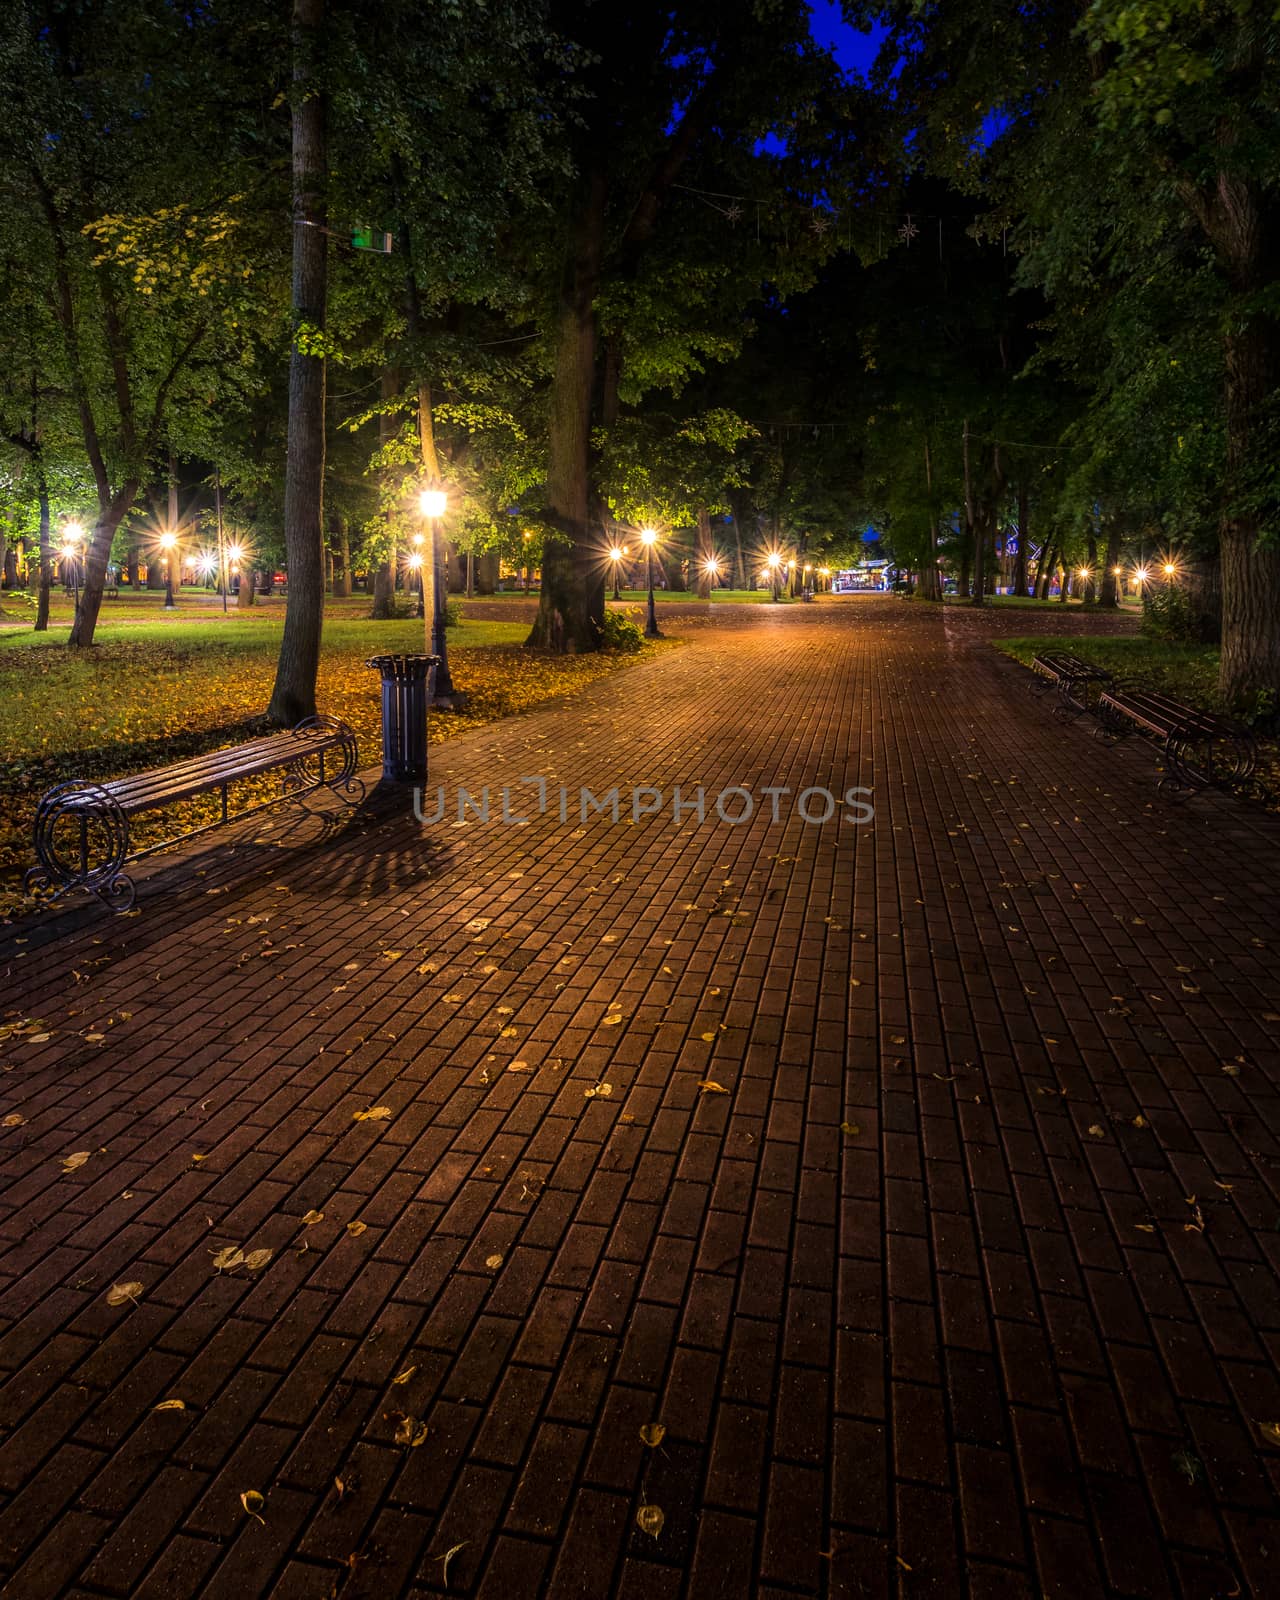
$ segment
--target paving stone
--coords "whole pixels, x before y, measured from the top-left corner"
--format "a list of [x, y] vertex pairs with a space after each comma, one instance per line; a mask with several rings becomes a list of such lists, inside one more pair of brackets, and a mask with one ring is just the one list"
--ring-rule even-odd
[[[1059, 724], [990, 639], [1031, 626], [1026, 615], [869, 598], [809, 607], [673, 611], [687, 644], [563, 702], [433, 748], [433, 781], [478, 792], [538, 771], [569, 788], [872, 787], [874, 826], [812, 825], [762, 802], [749, 822], [579, 819], [421, 827], [388, 795], [322, 844], [280, 846], [250, 826], [146, 866], [136, 918], [78, 905], [16, 930], [4, 1004], [51, 1023], [4, 1091], [27, 1124], [0, 1149], [0, 1580], [16, 1596], [321, 1600], [343, 1585], [413, 1598], [450, 1591], [496, 1600], [779, 1600], [797, 1595], [1069, 1600], [1268, 1593], [1280, 1540], [1280, 1450], [1257, 1424], [1280, 1420], [1280, 1102], [1275, 1029], [1259, 1020], [1280, 1011], [1280, 825], [1216, 796], [1172, 808], [1155, 797], [1153, 754]], [[229, 1242], [273, 1252], [265, 1267], [215, 1270], [211, 1254]], [[1130, 624], [1037, 611], [1034, 626], [1055, 633]], [[78, 1035], [88, 1014], [116, 1017], [90, 1058]], [[636, 1526], [643, 1503], [665, 1512], [658, 1539]], [[55, 1158], [76, 1147], [98, 1153], [73, 1176]], [[136, 1301], [106, 1305], [112, 1282], [141, 1282]], [[239, 1501], [249, 1488], [267, 1497], [263, 1525]]]

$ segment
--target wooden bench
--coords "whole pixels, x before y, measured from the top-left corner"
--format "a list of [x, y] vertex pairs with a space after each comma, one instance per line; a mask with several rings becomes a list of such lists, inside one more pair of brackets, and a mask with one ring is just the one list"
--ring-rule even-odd
[[1098, 699], [1099, 735], [1120, 739], [1138, 730], [1162, 740], [1165, 771], [1157, 786], [1174, 798], [1186, 798], [1209, 787], [1232, 790], [1250, 782], [1257, 761], [1254, 743], [1247, 730], [1229, 719], [1193, 708], [1153, 690], [1110, 688], [1102, 690]]
[[1054, 714], [1064, 718], [1082, 715], [1096, 709], [1097, 697], [1103, 686], [1113, 685], [1113, 675], [1105, 669], [1068, 653], [1060, 652], [1042, 652], [1033, 656], [1034, 670], [1046, 681], [1035, 686], [1043, 690], [1056, 686], [1059, 701]]
[[[356, 806], [364, 796], [364, 785], [355, 777], [358, 755], [356, 735], [348, 725], [330, 716], [316, 716], [299, 723], [296, 728], [100, 784], [72, 780], [58, 784], [44, 794], [37, 807], [33, 843], [39, 865], [29, 870], [24, 881], [28, 891], [52, 890], [54, 898], [73, 888], [86, 888], [117, 913], [132, 909], [136, 885], [122, 870], [125, 863], [289, 799], [306, 805], [305, 795], [324, 787], [335, 791], [348, 805]], [[156, 810], [213, 791], [220, 791], [220, 816], [136, 851], [130, 851], [129, 818], [141, 812]], [[229, 809], [229, 784], [281, 770], [280, 793], [233, 813]]]

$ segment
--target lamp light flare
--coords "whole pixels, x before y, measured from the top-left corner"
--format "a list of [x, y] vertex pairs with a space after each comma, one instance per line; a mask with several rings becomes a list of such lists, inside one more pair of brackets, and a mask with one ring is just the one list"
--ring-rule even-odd
[[768, 556], [766, 565], [770, 571], [776, 571], [782, 564], [782, 558], [776, 553], [772, 553]]
[[619, 562], [623, 557], [623, 551], [619, 548], [615, 546], [610, 550], [609, 555], [610, 560], [614, 562]]
[[1134, 576], [1137, 582], [1141, 583], [1147, 580], [1148, 574], [1148, 569], [1144, 567], [1140, 567], [1136, 569]]
[[228, 558], [233, 564], [238, 563], [242, 558], [244, 554], [244, 550], [242, 546], [238, 544], [233, 544], [228, 547], [227, 554]]
[[439, 489], [427, 489], [420, 492], [419, 497], [419, 505], [422, 515], [429, 518], [436, 518], [443, 517], [447, 509], [448, 497], [446, 491]]
[[411, 569], [417, 569], [421, 567], [423, 559], [420, 553], [414, 552], [408, 556], [408, 564]]
[[643, 543], [647, 546], [652, 546], [657, 540], [657, 532], [652, 528], [643, 528], [641, 532], [640, 536]]
[[73, 520], [65, 524], [63, 532], [64, 543], [73, 544], [80, 541], [83, 537], [83, 526], [77, 521]]
[[1167, 576], [1173, 576], [1176, 572], [1177, 569], [1175, 563], [1165, 563], [1163, 567], [1164, 574]]

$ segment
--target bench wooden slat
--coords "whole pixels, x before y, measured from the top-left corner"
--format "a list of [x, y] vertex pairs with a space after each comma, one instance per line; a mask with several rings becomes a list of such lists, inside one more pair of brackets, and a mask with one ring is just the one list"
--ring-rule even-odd
[[[108, 794], [128, 814], [199, 794], [229, 782], [254, 776], [335, 747], [341, 742], [338, 736], [325, 732], [307, 730], [300, 734], [288, 733], [267, 736], [243, 745], [184, 759], [167, 768], [156, 768], [103, 783], [85, 793], [82, 803], [88, 810], [93, 808], [95, 790]], [[69, 794], [66, 804], [74, 805], [79, 797]]]
[[[55, 896], [75, 886], [87, 887], [115, 911], [127, 911], [134, 902], [134, 882], [121, 870], [128, 861], [209, 830], [218, 821], [186, 826], [180, 835], [130, 852], [128, 816], [222, 788], [221, 823], [323, 787], [345, 796], [347, 805], [356, 805], [365, 788], [355, 775], [358, 751], [354, 730], [336, 719], [321, 716], [284, 731], [104, 783], [62, 783], [47, 791], [37, 806], [34, 841], [38, 864], [25, 875], [27, 887], [53, 888]], [[297, 783], [282, 783], [279, 794], [230, 814], [226, 789], [232, 782], [287, 768], [332, 750], [335, 759], [318, 770], [300, 771]], [[73, 831], [69, 846], [60, 823], [68, 818]]]

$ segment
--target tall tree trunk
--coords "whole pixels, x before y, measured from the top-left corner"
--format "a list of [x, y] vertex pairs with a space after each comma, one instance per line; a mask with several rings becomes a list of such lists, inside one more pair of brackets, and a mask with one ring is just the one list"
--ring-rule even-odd
[[53, 564], [51, 544], [51, 517], [48, 487], [42, 459], [37, 455], [35, 462], [37, 473], [37, 490], [39, 509], [39, 574], [35, 631], [42, 632], [48, 630], [53, 572]]
[[293, 0], [293, 98], [292, 121], [293, 233], [292, 305], [294, 332], [290, 363], [288, 439], [285, 481], [284, 525], [289, 587], [284, 631], [268, 715], [276, 722], [287, 726], [314, 714], [323, 617], [323, 488], [325, 453], [325, 361], [323, 353], [309, 353], [309, 345], [322, 340], [326, 314], [327, 245], [325, 188], [327, 179], [326, 100], [318, 67], [323, 45], [324, 0]]
[[596, 356], [595, 303], [603, 248], [606, 178], [599, 169], [587, 179], [560, 288], [550, 401], [547, 493], [549, 518], [558, 536], [544, 541], [539, 612], [527, 644], [563, 654], [597, 650], [602, 638], [605, 597], [604, 565], [592, 548], [589, 514], [590, 431]]
[[1257, 456], [1268, 448], [1264, 408], [1274, 402], [1280, 366], [1276, 325], [1256, 311], [1249, 323], [1226, 336], [1226, 384], [1227, 502], [1220, 525], [1222, 624], [1219, 689], [1226, 704], [1246, 709], [1265, 696], [1273, 717], [1280, 702], [1280, 548], [1274, 542], [1259, 546], [1264, 520], [1246, 494], [1263, 472]]
[[1029, 527], [1029, 495], [1025, 474], [1019, 473], [1017, 489], [1017, 508], [1018, 530], [1017, 544], [1011, 588], [1016, 596], [1025, 596], [1027, 592], [1027, 574]]
[[1121, 593], [1118, 572], [1121, 544], [1121, 529], [1119, 516], [1113, 514], [1107, 520], [1107, 537], [1105, 563], [1099, 594], [1099, 606], [1104, 609], [1115, 609], [1119, 607]]
[[340, 513], [334, 513], [330, 519], [336, 550], [333, 557], [334, 562], [332, 591], [335, 598], [346, 598], [352, 594], [350, 563], [350, 547], [349, 526], [347, 518]]
[[938, 567], [937, 555], [938, 545], [937, 514], [934, 498], [930, 443], [926, 432], [924, 443], [924, 456], [927, 498], [927, 522], [928, 550], [926, 560], [920, 575], [919, 591], [922, 599], [939, 602], [942, 598], [941, 578]]
[[79, 610], [74, 621], [68, 643], [74, 647], [85, 647], [92, 643], [102, 600], [106, 572], [113, 540], [120, 523], [133, 503], [139, 486], [136, 479], [126, 482], [98, 513], [83, 564], [84, 571]]
[[1034, 597], [1043, 600], [1048, 599], [1049, 589], [1056, 560], [1056, 550], [1051, 539], [1044, 544], [1037, 566], [1037, 572], [1034, 590]]
[[972, 554], [973, 578], [970, 591], [967, 551], [963, 590], [973, 606], [985, 606], [984, 538], [975, 516], [971, 474], [969, 422], [966, 418], [963, 427], [963, 463], [965, 520], [967, 541]]

